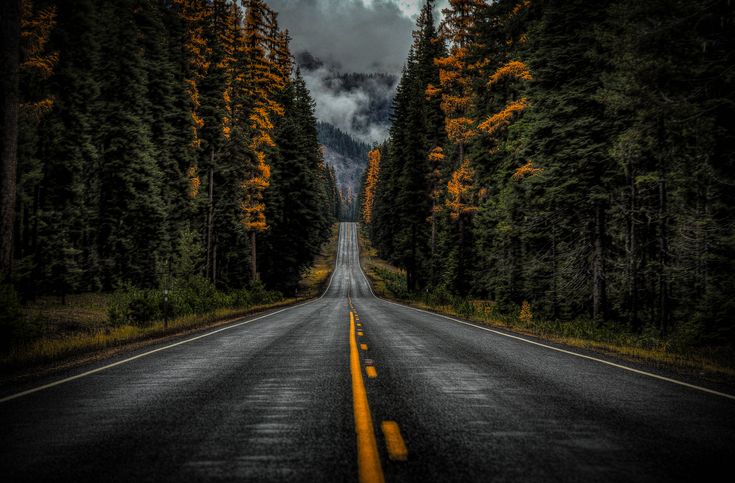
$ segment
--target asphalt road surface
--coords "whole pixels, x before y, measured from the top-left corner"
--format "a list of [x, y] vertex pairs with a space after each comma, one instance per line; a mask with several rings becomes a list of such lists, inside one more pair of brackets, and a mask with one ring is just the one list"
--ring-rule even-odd
[[735, 457], [735, 400], [723, 394], [663, 378], [645, 368], [545, 344], [400, 306], [374, 297], [359, 266], [355, 224], [341, 224], [337, 265], [326, 293], [317, 300], [240, 321], [228, 326], [123, 355], [22, 387], [3, 388], [0, 394], [1, 481], [358, 481], [714, 481], [714, 471], [725, 470], [718, 480], [733, 481]]

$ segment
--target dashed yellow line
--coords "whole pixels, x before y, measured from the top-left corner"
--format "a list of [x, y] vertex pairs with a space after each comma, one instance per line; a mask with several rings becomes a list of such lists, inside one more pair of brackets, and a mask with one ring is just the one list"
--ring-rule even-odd
[[362, 374], [360, 361], [355, 332], [354, 314], [350, 311], [350, 367], [352, 380], [353, 402], [358, 458], [358, 474], [360, 483], [384, 483], [384, 478], [373, 427], [372, 419]]
[[361, 337], [364, 336], [364, 332], [360, 331], [359, 332], [358, 330], [357, 335]]
[[395, 421], [382, 421], [381, 426], [385, 439], [389, 457], [392, 461], [406, 461], [408, 457], [408, 450], [400, 432], [400, 429], [398, 425]]
[[366, 351], [368, 350], [368, 345], [363, 343], [361, 344], [360, 345], [361, 350]]
[[377, 377], [378, 376], [377, 371], [374, 366], [366, 366], [366, 368], [365, 368], [367, 376], [372, 379]]

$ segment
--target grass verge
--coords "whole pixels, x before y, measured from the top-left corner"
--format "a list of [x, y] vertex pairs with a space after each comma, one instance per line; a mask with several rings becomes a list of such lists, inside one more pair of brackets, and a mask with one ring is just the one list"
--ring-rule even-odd
[[299, 297], [311, 298], [320, 295], [325, 289], [334, 267], [336, 260], [339, 230], [339, 225], [335, 224], [332, 228], [332, 231], [329, 240], [323, 244], [320, 254], [316, 256], [313, 264], [303, 275], [299, 285]]
[[157, 343], [167, 339], [227, 324], [246, 316], [287, 306], [316, 297], [322, 292], [332, 271], [336, 257], [338, 232], [336, 224], [332, 235], [322, 248], [313, 265], [304, 275], [300, 283], [299, 298], [286, 298], [267, 303], [236, 307], [224, 307], [198, 314], [188, 314], [173, 318], [165, 327], [163, 320], [154, 320], [144, 325], [127, 324], [117, 325], [110, 322], [110, 305], [114, 302], [115, 294], [92, 293], [69, 295], [64, 306], [56, 297], [42, 297], [22, 308], [23, 317], [26, 321], [31, 337], [27, 343], [19, 344], [0, 354], [0, 373], [3, 379], [15, 379], [44, 373], [63, 367], [70, 367], [103, 357]]
[[405, 272], [380, 259], [364, 233], [360, 230], [359, 239], [361, 264], [377, 295], [417, 308], [474, 322], [524, 335], [541, 338], [548, 341], [620, 358], [633, 362], [641, 362], [666, 367], [693, 374], [700, 378], [722, 381], [735, 382], [735, 355], [730, 347], [695, 347], [683, 345], [674, 338], [663, 338], [651, 332], [633, 333], [612, 324], [602, 325], [589, 320], [550, 321], [534, 319], [529, 308], [513, 315], [498, 314], [492, 301], [465, 298], [444, 294], [433, 293], [420, 296], [410, 294], [406, 288]]
[[223, 325], [248, 315], [293, 304], [296, 299], [283, 299], [270, 304], [258, 305], [247, 308], [229, 308], [219, 309], [203, 314], [187, 315], [171, 320], [165, 328], [163, 321], [156, 321], [146, 326], [124, 325], [117, 327], [105, 326], [103, 322], [95, 321], [97, 329], [64, 333], [54, 332], [40, 337], [30, 343], [12, 348], [0, 360], [0, 367], [4, 375], [32, 371], [50, 365], [66, 366], [70, 359], [84, 357], [84, 362], [100, 353], [111, 354], [130, 348], [137, 348], [157, 342], [170, 336], [187, 334], [199, 330]]

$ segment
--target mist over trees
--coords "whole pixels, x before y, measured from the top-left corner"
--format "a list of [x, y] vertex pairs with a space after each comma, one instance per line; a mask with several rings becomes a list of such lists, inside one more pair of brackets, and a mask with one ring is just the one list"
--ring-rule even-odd
[[342, 72], [338, 66], [324, 62], [307, 52], [300, 52], [296, 58], [309, 88], [316, 101], [316, 110], [320, 121], [331, 125], [360, 141], [370, 144], [384, 141], [390, 126], [390, 117], [394, 93], [398, 78], [392, 73], [370, 73]]
[[[3, 203], [14, 201], [12, 223], [2, 225], [3, 254], [12, 239], [12, 263], [3, 263], [3, 279], [11, 280], [23, 297], [115, 289], [125, 286], [156, 287], [167, 272], [182, 277], [202, 276], [221, 289], [239, 289], [261, 279], [268, 287], [291, 292], [327, 236], [337, 216], [339, 199], [334, 173], [325, 167], [319, 147], [313, 101], [289, 51], [289, 33], [278, 28], [277, 15], [261, 0], [125, 0], [110, 2], [99, 0], [22, 0], [17, 24], [20, 30], [19, 82], [3, 72], [3, 99], [19, 85], [16, 196], [4, 186], [11, 178], [3, 176]], [[3, 11], [3, 49], [14, 49], [7, 41], [15, 35], [4, 26], [13, 19]], [[14, 131], [3, 129], [3, 168], [10, 165], [12, 154], [4, 142]]]
[[585, 318], [617, 324], [635, 331], [652, 330], [662, 335], [678, 333], [696, 342], [735, 340], [735, 189], [735, 110], [733, 66], [735, 62], [734, 6], [725, 0], [699, 0], [694, 2], [611, 0], [601, 2], [504, 0], [488, 3], [478, 0], [451, 0], [440, 27], [432, 16], [433, 1], [428, 2], [418, 19], [413, 43], [396, 95], [390, 139], [380, 149], [379, 172], [368, 177], [363, 192], [363, 220], [380, 256], [406, 270], [409, 291], [451, 294], [492, 300], [500, 313], [516, 313], [523, 303], [538, 317], [553, 320]]

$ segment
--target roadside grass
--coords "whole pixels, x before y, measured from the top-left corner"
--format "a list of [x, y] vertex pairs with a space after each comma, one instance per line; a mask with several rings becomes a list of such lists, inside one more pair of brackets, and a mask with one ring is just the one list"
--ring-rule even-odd
[[158, 342], [166, 338], [227, 324], [245, 316], [286, 306], [318, 296], [326, 284], [333, 268], [336, 256], [338, 231], [336, 224], [332, 235], [322, 248], [313, 265], [304, 275], [300, 283], [298, 298], [280, 298], [263, 303], [247, 303], [237, 306], [218, 308], [201, 313], [184, 314], [173, 318], [164, 326], [163, 320], [154, 320], [143, 323], [116, 323], [110, 319], [110, 308], [121, 298], [120, 294], [104, 293], [86, 293], [67, 296], [65, 305], [58, 297], [42, 297], [21, 307], [28, 334], [26, 341], [15, 345], [0, 354], [0, 373], [4, 376], [32, 372], [51, 366], [67, 364], [136, 347], [140, 347]]
[[497, 313], [493, 301], [464, 298], [441, 292], [417, 295], [407, 292], [405, 272], [380, 259], [361, 229], [359, 236], [361, 264], [377, 295], [421, 309], [480, 323], [489, 326], [570, 346], [618, 357], [634, 362], [642, 362], [673, 367], [696, 373], [700, 377], [705, 376], [725, 377], [731, 380], [735, 378], [735, 352], [730, 347], [705, 347], [688, 344], [679, 337], [662, 337], [650, 330], [634, 333], [613, 323], [599, 324], [591, 320], [545, 320], [533, 318], [528, 307], [527, 312], [510, 315]]
[[192, 314], [172, 319], [165, 328], [163, 321], [155, 321], [145, 326], [125, 325], [116, 327], [108, 324], [102, 319], [96, 320], [88, 330], [78, 330], [62, 333], [56, 328], [29, 343], [13, 347], [0, 358], [0, 367], [3, 373], [9, 373], [54, 363], [64, 362], [71, 358], [123, 347], [136, 343], [145, 342], [155, 343], [162, 338], [226, 324], [238, 318], [255, 313], [288, 305], [294, 303], [296, 299], [283, 299], [273, 303], [243, 308], [227, 308], [219, 309], [203, 314]]
[[41, 319], [46, 321], [49, 331], [62, 332], [73, 330], [82, 330], [102, 325], [107, 315], [108, 306], [111, 294], [99, 293], [86, 293], [82, 294], [74, 294], [66, 296], [66, 305], [62, 304], [59, 297], [50, 296], [40, 297], [31, 304], [27, 305], [22, 308], [24, 316], [29, 320]]
[[339, 224], [334, 224], [330, 237], [323, 245], [320, 252], [316, 257], [311, 267], [303, 275], [299, 285], [299, 297], [310, 298], [320, 295], [324, 290], [334, 268], [337, 252], [337, 246], [339, 230]]

